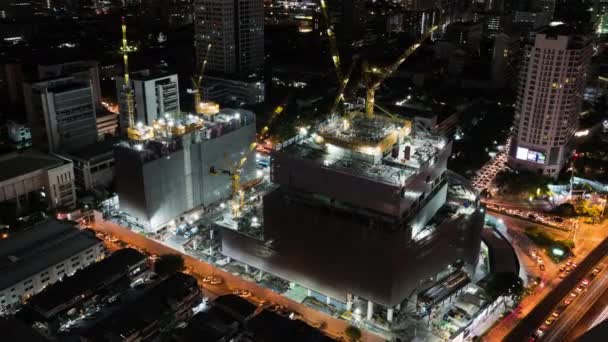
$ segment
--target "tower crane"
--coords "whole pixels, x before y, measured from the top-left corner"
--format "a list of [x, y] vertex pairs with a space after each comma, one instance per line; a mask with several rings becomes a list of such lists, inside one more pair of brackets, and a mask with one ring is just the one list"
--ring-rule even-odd
[[336, 40], [329, 18], [325, 0], [319, 0], [321, 10], [326, 26], [326, 33], [328, 37], [332, 59], [338, 82], [338, 94], [331, 108], [329, 114], [334, 114], [340, 102], [344, 100], [344, 92], [349, 81], [350, 77], [355, 65], [355, 61], [352, 62], [346, 74], [343, 74], [342, 67]]
[[239, 218], [244, 205], [245, 200], [244, 195], [244, 190], [241, 183], [241, 177], [242, 169], [249, 157], [255, 149], [258, 143], [254, 142], [249, 145], [248, 151], [237, 161], [233, 163], [226, 168], [217, 168], [212, 166], [209, 173], [213, 175], [218, 175], [222, 174], [227, 175], [231, 178], [232, 202], [231, 206], [232, 214], [232, 218]]
[[375, 104], [375, 92], [384, 81], [387, 78], [397, 70], [401, 64], [411, 56], [421, 45], [429, 37], [436, 31], [439, 25], [435, 25], [419, 38], [419, 40], [414, 44], [408, 47], [399, 57], [394, 63], [384, 67], [370, 65], [368, 61], [362, 61], [362, 78], [366, 88], [366, 116], [369, 118], [373, 117]]
[[[241, 183], [241, 175], [243, 167], [255, 150], [258, 144], [257, 142], [253, 142], [249, 145], [248, 149], [240, 159], [232, 164], [228, 163], [227, 167], [221, 168], [217, 168], [213, 165], [210, 169], [210, 174], [215, 175], [228, 175], [231, 179], [232, 201], [231, 207], [233, 218], [239, 218], [245, 203], [244, 192], [246, 186]], [[266, 138], [268, 134], [270, 125], [284, 110], [284, 104], [289, 100], [289, 95], [285, 100], [273, 110], [273, 111], [267, 125], [263, 127], [258, 135], [258, 139], [262, 140]]]
[[204, 114], [200, 104], [201, 104], [202, 96], [201, 97], [202, 90], [201, 86], [204, 72], [206, 67], [207, 61], [211, 47], [210, 42], [207, 47], [204, 59], [201, 63], [200, 70], [197, 77], [192, 77], [192, 82], [193, 88], [191, 92], [194, 98], [194, 106], [196, 114]]
[[135, 110], [134, 93], [130, 83], [128, 61], [128, 55], [132, 52], [137, 51], [137, 47], [128, 44], [127, 35], [127, 28], [126, 19], [123, 15], [121, 18], [121, 24], [122, 38], [120, 52], [123, 56], [124, 74], [124, 82], [123, 89], [126, 101], [127, 113], [127, 135], [129, 139], [140, 140], [140, 132], [136, 129], [134, 115]]

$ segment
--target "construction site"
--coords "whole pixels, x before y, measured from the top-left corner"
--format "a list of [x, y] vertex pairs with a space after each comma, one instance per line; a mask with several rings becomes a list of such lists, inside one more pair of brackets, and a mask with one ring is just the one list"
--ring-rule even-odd
[[[365, 89], [366, 104], [364, 112], [339, 110], [356, 61], [343, 71], [333, 32], [328, 26], [327, 33], [339, 86], [335, 101], [327, 116], [306, 127], [301, 127], [293, 138], [275, 144], [266, 156], [256, 156], [256, 141], [265, 141], [271, 122], [280, 117], [283, 110], [279, 105], [273, 112], [268, 123], [256, 134], [256, 114], [242, 109], [221, 109], [216, 104], [201, 101], [201, 83], [205, 61], [197, 78], [193, 78], [195, 113], [168, 113], [148, 126], [133, 122], [133, 98], [128, 79], [128, 47], [124, 36], [125, 85], [123, 90], [129, 122], [126, 139], [115, 150], [118, 197], [120, 204], [120, 223], [148, 233], [164, 243], [292, 298], [333, 314], [349, 313], [348, 319], [357, 325], [390, 333], [400, 315], [411, 309], [411, 297], [441, 279], [466, 272], [463, 283], [473, 278], [478, 264], [484, 215], [473, 194], [470, 209], [465, 215], [448, 198], [449, 186], [447, 164], [452, 145], [446, 138], [412, 130], [412, 122], [391, 114], [375, 103], [375, 90], [436, 30], [436, 25], [388, 66], [372, 65], [367, 61], [361, 62], [361, 81]], [[259, 157], [269, 158], [269, 163], [260, 163]]]

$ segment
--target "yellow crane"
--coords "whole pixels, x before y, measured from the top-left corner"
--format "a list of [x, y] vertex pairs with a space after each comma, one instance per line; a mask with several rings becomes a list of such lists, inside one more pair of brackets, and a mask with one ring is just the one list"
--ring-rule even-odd
[[247, 152], [242, 157], [227, 168], [216, 169], [213, 165], [210, 170], [210, 174], [215, 175], [224, 174], [230, 176], [231, 180], [232, 200], [231, 206], [233, 219], [239, 218], [245, 201], [244, 196], [244, 190], [241, 183], [241, 175], [242, 169], [249, 157], [255, 149], [258, 144], [255, 142], [251, 143]]
[[208, 43], [204, 59], [201, 63], [200, 70], [196, 78], [192, 77], [192, 83], [193, 87], [192, 92], [194, 99], [194, 106], [196, 114], [205, 114], [201, 105], [202, 99], [202, 90], [201, 86], [204, 72], [206, 67], [208, 55], [212, 45]]
[[130, 139], [137, 140], [141, 139], [139, 131], [135, 128], [135, 120], [134, 116], [135, 110], [134, 93], [130, 83], [129, 73], [128, 58], [129, 53], [136, 51], [138, 47], [128, 44], [127, 35], [127, 28], [126, 19], [123, 15], [121, 18], [121, 23], [122, 39], [120, 51], [123, 57], [124, 73], [124, 93], [126, 101], [127, 119], [127, 134]]
[[414, 44], [408, 47], [399, 57], [394, 63], [384, 67], [370, 65], [367, 61], [363, 61], [362, 66], [362, 78], [366, 88], [366, 116], [369, 118], [373, 117], [375, 104], [375, 92], [386, 78], [387, 78], [398, 69], [400, 65], [412, 55], [421, 45], [424, 41], [432, 35], [434, 31], [436, 31], [439, 25], [435, 25], [419, 38], [419, 40]]
[[330, 51], [332, 56], [332, 60], [335, 69], [338, 82], [338, 94], [331, 108], [329, 114], [334, 114], [340, 102], [344, 100], [344, 92], [349, 81], [350, 77], [355, 65], [355, 61], [352, 62], [346, 74], [343, 74], [342, 67], [336, 40], [327, 11], [326, 3], [325, 0], [319, 0], [321, 10], [326, 26], [326, 34], [327, 34], [330, 47]]
[[[217, 168], [213, 165], [210, 170], [210, 174], [214, 175], [218, 175], [222, 174], [227, 175], [231, 178], [231, 183], [232, 201], [231, 206], [233, 218], [239, 218], [245, 203], [244, 193], [244, 189], [254, 185], [256, 183], [256, 179], [250, 184], [241, 184], [241, 175], [243, 167], [255, 150], [258, 144], [257, 142], [252, 142], [249, 146], [247, 152], [237, 161], [229, 165], [225, 168]], [[284, 104], [288, 101], [289, 97], [288, 95], [285, 100], [273, 110], [273, 111], [267, 125], [263, 127], [258, 136], [259, 141], [267, 137], [271, 123], [284, 111]]]

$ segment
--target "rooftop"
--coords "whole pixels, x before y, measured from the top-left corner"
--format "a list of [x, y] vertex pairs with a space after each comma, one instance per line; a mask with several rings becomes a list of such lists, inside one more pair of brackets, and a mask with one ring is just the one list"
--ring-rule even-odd
[[354, 117], [341, 119], [337, 117], [331, 118], [319, 126], [318, 134], [328, 141], [341, 146], [366, 147], [378, 147], [387, 140], [394, 141], [395, 139], [394, 135], [400, 131], [405, 129], [405, 123], [382, 116], [376, 115], [372, 118], [367, 118], [361, 113], [355, 113]]
[[6, 239], [0, 240], [0, 275], [0, 289], [4, 289], [66, 259], [102, 242], [90, 232], [78, 230], [73, 223], [54, 220], [46, 220], [30, 227], [23, 231], [12, 234]]
[[30, 299], [29, 305], [39, 311], [48, 311], [69, 301], [75, 297], [96, 289], [101, 285], [107, 283], [112, 278], [134, 265], [146, 260], [146, 256], [134, 249], [127, 248], [116, 251], [107, 258], [78, 271], [74, 275], [52, 285]]
[[176, 74], [163, 71], [159, 70], [153, 70], [151, 71], [147, 69], [146, 69], [134, 72], [131, 73], [130, 78], [133, 80], [146, 81], [173, 76], [176, 75]]
[[223, 108], [216, 114], [212, 116], [193, 114], [166, 114], [164, 118], [160, 119], [151, 127], [142, 125], [138, 125], [136, 129], [140, 130], [140, 135], [147, 138], [135, 143], [130, 143], [123, 142], [120, 146], [128, 147], [140, 152], [143, 157], [150, 160], [156, 159], [162, 154], [160, 150], [172, 152], [181, 148], [180, 139], [187, 134], [195, 134], [202, 140], [209, 140], [214, 139], [247, 126], [255, 124], [255, 114], [249, 111]]
[[97, 142], [86, 146], [69, 154], [72, 156], [82, 160], [90, 160], [101, 155], [113, 153], [114, 145], [119, 141], [114, 139], [108, 139], [101, 142]]
[[278, 314], [274, 312], [264, 311], [251, 319], [248, 323], [248, 328], [253, 332], [256, 341], [275, 342], [281, 342], [285, 341], [296, 342], [325, 342], [334, 341], [333, 339], [325, 335], [320, 331], [308, 325], [304, 322], [300, 320], [292, 320], [287, 317]]
[[191, 276], [181, 273], [177, 273], [162, 281], [151, 288], [145, 290], [143, 294], [134, 301], [123, 305], [116, 311], [105, 317], [80, 335], [87, 340], [97, 341], [116, 340], [123, 339], [135, 332], [143, 329], [149, 326], [155, 322], [162, 323], [164, 317], [178, 309], [183, 300], [195, 293], [201, 294], [196, 279]]
[[[412, 136], [404, 129], [387, 120], [384, 124], [379, 120], [368, 124], [362, 122], [354, 124], [355, 128], [351, 130], [346, 123], [347, 129], [341, 130], [336, 123], [324, 126], [321, 130], [326, 135], [316, 134], [301, 136], [291, 144], [281, 148], [280, 152], [288, 154], [297, 158], [315, 161], [324, 167], [395, 186], [403, 186], [409, 178], [416, 174], [420, 168], [432, 162], [433, 158], [446, 146], [447, 140], [441, 137], [426, 135]], [[361, 140], [356, 134], [364, 130], [364, 127], [370, 127]], [[345, 141], [357, 141], [356, 145], [348, 147], [348, 143], [340, 144]], [[363, 141], [378, 145], [366, 146], [358, 143]], [[376, 157], [360, 157], [364, 155]], [[331, 139], [325, 138], [331, 134]]]
[[2, 339], [6, 341], [16, 341], [39, 342], [48, 342], [49, 340], [45, 338], [41, 335], [33, 328], [27, 325], [18, 319], [16, 318], [0, 318], [0, 331], [2, 331]]
[[40, 170], [48, 170], [63, 165], [66, 161], [53, 155], [32, 151], [27, 151], [23, 153], [13, 153], [0, 157], [0, 182], [33, 172]]
[[173, 341], [188, 342], [197, 342], [201, 341], [210, 342], [217, 342], [224, 341], [236, 335], [239, 330], [237, 325], [235, 319], [213, 305], [212, 307], [207, 310], [196, 314], [192, 318], [188, 323], [187, 327], [183, 329], [174, 330]]

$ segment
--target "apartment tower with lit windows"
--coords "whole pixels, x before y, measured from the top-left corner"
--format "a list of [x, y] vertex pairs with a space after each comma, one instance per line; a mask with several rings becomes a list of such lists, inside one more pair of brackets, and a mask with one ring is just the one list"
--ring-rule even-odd
[[591, 36], [574, 31], [571, 27], [560, 23], [554, 23], [539, 30], [526, 47], [519, 77], [519, 85], [515, 111], [513, 138], [509, 153], [509, 165], [516, 169], [532, 171], [556, 178], [570, 156], [574, 134], [578, 124], [578, 116], [582, 107], [583, 93], [592, 51]]

